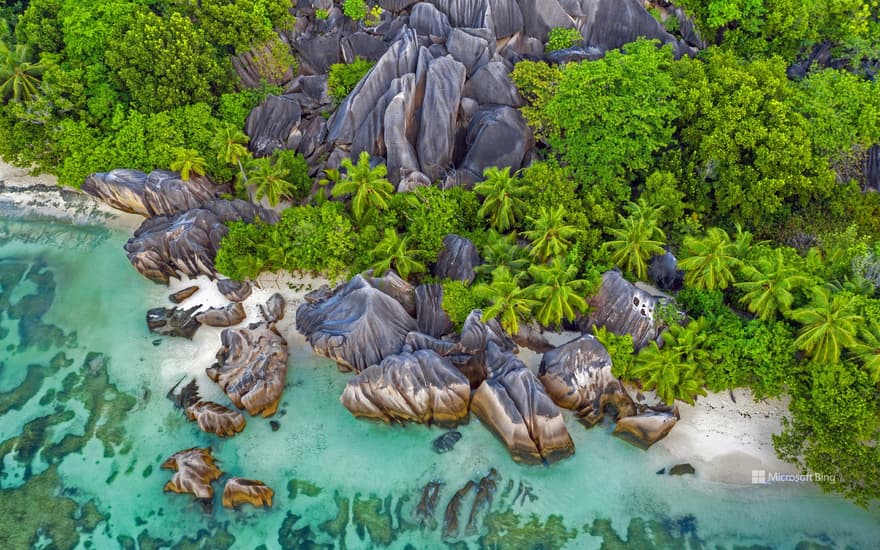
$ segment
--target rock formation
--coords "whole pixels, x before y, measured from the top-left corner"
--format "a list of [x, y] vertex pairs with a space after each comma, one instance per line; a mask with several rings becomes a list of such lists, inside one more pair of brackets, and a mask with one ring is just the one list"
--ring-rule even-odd
[[222, 475], [222, 471], [216, 467], [210, 448], [190, 448], [176, 453], [164, 462], [161, 467], [175, 472], [171, 479], [164, 487], [164, 491], [169, 492], [193, 494], [197, 499], [210, 501], [213, 497], [214, 492], [211, 483]]
[[273, 415], [276, 411], [286, 380], [288, 353], [286, 340], [279, 334], [274, 325], [261, 323], [242, 328], [226, 328], [221, 334], [221, 348], [217, 354], [217, 363], [206, 370], [209, 377], [218, 383], [236, 407], [246, 409], [251, 416], [261, 414], [265, 417]]
[[356, 416], [381, 420], [387, 422], [415, 422], [450, 427], [467, 422], [470, 397], [470, 388], [467, 378], [446, 359], [429, 350], [420, 350], [413, 352], [405, 352], [387, 357], [379, 364], [368, 367], [349, 381], [340, 399], [344, 406]]
[[443, 245], [432, 273], [439, 279], [449, 279], [463, 281], [471, 284], [475, 278], [474, 268], [483, 263], [473, 242], [466, 238], [451, 234], [444, 237]]
[[671, 252], [667, 251], [665, 254], [654, 256], [651, 260], [648, 275], [660, 289], [668, 291], [676, 291], [681, 289], [684, 281], [684, 271], [677, 268], [677, 260]]
[[574, 454], [574, 445], [566, 428], [561, 413], [533, 373], [512, 353], [502, 351], [495, 343], [490, 341], [487, 347], [487, 362], [489, 369], [489, 376], [477, 389], [472, 398], [472, 410], [484, 425], [490, 428], [508, 448], [514, 460], [530, 464], [554, 462]]
[[421, 529], [428, 527], [432, 530], [436, 528], [436, 521], [434, 518], [434, 512], [440, 493], [441, 483], [436, 481], [431, 481], [424, 486], [421, 493], [421, 498], [415, 510], [415, 517]]
[[628, 334], [632, 336], [635, 350], [639, 350], [652, 340], [656, 340], [662, 331], [662, 327], [655, 323], [653, 315], [658, 299], [624, 279], [619, 270], [604, 272], [601, 286], [598, 293], [590, 299], [590, 313], [588, 317], [579, 319], [579, 325], [582, 332], [589, 333], [593, 326], [603, 326], [612, 333], [620, 335]]
[[611, 372], [612, 365], [610, 356], [602, 344], [592, 335], [584, 335], [544, 354], [539, 368], [539, 379], [555, 403], [561, 407], [575, 411], [578, 417], [590, 427], [603, 418], [607, 405], [612, 407], [617, 418], [635, 415], [635, 405], [620, 381]]
[[149, 217], [164, 215], [175, 215], [196, 208], [215, 199], [219, 194], [220, 188], [207, 177], [195, 176], [186, 181], [182, 180], [178, 173], [164, 170], [156, 170], [147, 174], [137, 170], [118, 169], [105, 173], [93, 173], [87, 177], [81, 188], [85, 192], [120, 210]]
[[375, 286], [378, 278], [368, 279], [361, 275], [356, 275], [350, 281], [331, 290], [325, 287], [309, 294], [296, 313], [297, 330], [305, 336], [315, 352], [319, 355], [336, 361], [342, 370], [362, 371], [371, 365], [379, 364], [384, 358], [398, 353], [402, 348], [407, 334], [417, 328], [415, 319], [409, 314], [401, 303]]
[[432, 447], [435, 452], [439, 454], [445, 453], [452, 450], [457, 442], [461, 439], [462, 435], [458, 430], [451, 430], [436, 438], [432, 443]]
[[677, 407], [668, 411], [658, 410], [650, 410], [638, 415], [619, 419], [614, 431], [615, 435], [645, 450], [666, 436], [676, 423], [679, 416]]
[[199, 286], [193, 285], [176, 292], [169, 296], [170, 301], [175, 304], [179, 304], [186, 300], [195, 294], [199, 290]]
[[247, 282], [241, 282], [228, 279], [221, 279], [217, 281], [218, 291], [227, 299], [234, 302], [241, 302], [247, 299], [252, 294], [252, 286]]
[[180, 337], [191, 339], [201, 324], [194, 312], [201, 306], [196, 306], [190, 309], [174, 308], [153, 308], [147, 311], [146, 318], [147, 325], [150, 331], [157, 334]]
[[235, 508], [240, 505], [245, 503], [253, 505], [255, 507], [271, 507], [274, 494], [273, 490], [260, 481], [235, 477], [227, 479], [223, 492], [222, 501], [223, 506], [227, 508]]
[[415, 288], [417, 328], [419, 332], [437, 338], [454, 332], [454, 327], [448, 315], [442, 307], [443, 293], [442, 286], [436, 283], [421, 285]]
[[271, 324], [284, 319], [286, 302], [281, 294], [276, 292], [267, 300], [266, 304], [260, 304], [260, 310], [265, 322]]
[[246, 317], [246, 313], [242, 304], [238, 302], [234, 302], [222, 307], [210, 308], [195, 315], [195, 319], [200, 323], [204, 325], [216, 327], [228, 327], [242, 322]]
[[240, 432], [245, 428], [246, 422], [244, 416], [239, 412], [213, 402], [200, 400], [184, 409], [186, 416], [191, 420], [196, 421], [200, 429], [208, 433], [213, 433], [222, 437], [232, 436]]

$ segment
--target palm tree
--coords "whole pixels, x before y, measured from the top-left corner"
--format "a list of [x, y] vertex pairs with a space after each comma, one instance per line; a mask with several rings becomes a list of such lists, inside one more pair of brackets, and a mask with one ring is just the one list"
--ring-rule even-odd
[[289, 177], [288, 171], [273, 164], [269, 158], [261, 158], [252, 160], [249, 164], [250, 176], [249, 183], [255, 186], [255, 198], [258, 200], [265, 196], [270, 206], [274, 208], [280, 201], [282, 197], [290, 195], [294, 190], [293, 184], [286, 179]]
[[380, 258], [373, 266], [374, 270], [381, 274], [383, 274], [392, 268], [405, 280], [412, 273], [426, 272], [426, 265], [414, 259], [416, 255], [425, 254], [423, 250], [409, 248], [410, 237], [401, 238], [399, 234], [392, 228], [386, 228], [382, 239], [373, 250], [373, 258]]
[[41, 62], [31, 63], [31, 52], [28, 46], [23, 44], [16, 45], [14, 49], [10, 49], [5, 43], [0, 42], [0, 97], [5, 102], [11, 101], [16, 102], [29, 102], [37, 96], [40, 83], [40, 79], [46, 67]]
[[631, 215], [625, 218], [618, 213], [621, 228], [606, 228], [607, 232], [614, 236], [615, 240], [607, 241], [602, 247], [612, 250], [611, 260], [625, 271], [633, 274], [638, 279], [645, 279], [647, 275], [647, 260], [655, 255], [664, 253], [663, 242], [657, 239], [666, 239], [665, 233], [657, 225], [657, 216], [659, 209], [649, 209], [643, 201], [637, 203], [630, 203]]
[[858, 327], [865, 321], [857, 312], [857, 302], [852, 295], [845, 293], [832, 294], [828, 288], [816, 287], [813, 291], [814, 297], [811, 305], [792, 311], [791, 318], [803, 325], [794, 343], [797, 348], [805, 351], [814, 361], [824, 363], [834, 363], [839, 359], [842, 349], [855, 346]]
[[173, 151], [176, 159], [171, 164], [171, 169], [180, 172], [182, 181], [189, 181], [191, 172], [199, 175], [204, 175], [206, 162], [204, 158], [196, 150], [182, 147], [176, 147]]
[[581, 231], [575, 227], [564, 223], [565, 210], [563, 206], [558, 206], [554, 208], [549, 208], [541, 206], [538, 218], [530, 217], [526, 218], [531, 222], [533, 229], [522, 233], [531, 241], [530, 255], [544, 261], [553, 256], [564, 254], [571, 245], [571, 240]]
[[394, 189], [393, 185], [386, 179], [387, 169], [385, 165], [381, 164], [374, 168], [370, 167], [369, 156], [368, 152], [361, 152], [356, 166], [350, 159], [342, 159], [341, 166], [347, 170], [344, 178], [334, 171], [328, 171], [328, 179], [335, 182], [331, 192], [332, 197], [337, 197], [348, 194], [352, 194], [351, 208], [356, 222], [361, 223], [372, 210], [382, 210], [387, 209], [389, 200]]
[[521, 213], [525, 205], [524, 201], [520, 197], [525, 193], [526, 188], [521, 179], [511, 174], [509, 168], [488, 167], [484, 170], [483, 175], [485, 180], [474, 187], [474, 191], [484, 197], [483, 203], [478, 212], [481, 217], [489, 219], [491, 227], [498, 231], [504, 231], [515, 226], [517, 218]]
[[244, 133], [230, 124], [225, 124], [224, 126], [212, 141], [212, 148], [217, 151], [217, 159], [228, 164], [237, 164], [240, 170], [241, 179], [243, 183], [247, 184], [247, 178], [242, 159], [248, 160], [252, 156], [247, 147], [250, 138]]
[[537, 321], [546, 327], [558, 327], [563, 320], [574, 320], [577, 315], [586, 311], [588, 304], [582, 294], [588, 282], [582, 279], [577, 279], [578, 270], [576, 265], [566, 265], [562, 258], [556, 256], [549, 265], [534, 265], [529, 268], [529, 273], [535, 282], [525, 289], [539, 303], [536, 315]]
[[671, 325], [663, 335], [664, 346], [660, 347], [656, 341], [652, 341], [635, 356], [630, 376], [640, 380], [644, 389], [655, 390], [659, 397], [669, 405], [677, 399], [693, 404], [697, 395], [706, 395], [702, 372], [709, 359], [708, 354], [702, 347], [708, 337], [705, 331], [705, 322], [702, 317], [696, 321], [692, 321], [685, 327], [678, 324]]
[[769, 256], [765, 256], [758, 259], [755, 266], [743, 266], [743, 275], [750, 280], [733, 285], [747, 293], [739, 301], [747, 305], [748, 310], [757, 315], [762, 321], [774, 320], [778, 312], [786, 315], [790, 312], [794, 299], [792, 291], [809, 284], [810, 278], [801, 274], [799, 270], [793, 267], [787, 266], [782, 249], [776, 248]]
[[864, 368], [867, 370], [874, 384], [880, 384], [880, 322], [873, 320], [865, 325], [853, 349], [857, 356], [862, 360]]
[[516, 237], [513, 233], [506, 235], [502, 235], [494, 230], [490, 230], [486, 245], [482, 248], [481, 253], [484, 263], [474, 268], [475, 272], [480, 275], [490, 275], [498, 267], [506, 267], [514, 276], [529, 266], [528, 252], [516, 243]]
[[736, 256], [737, 245], [732, 242], [727, 232], [720, 228], [715, 227], [708, 230], [708, 234], [703, 238], [688, 237], [684, 239], [683, 246], [684, 258], [679, 263], [679, 267], [685, 271], [685, 282], [688, 286], [704, 290], [724, 289], [736, 280], [732, 271], [742, 264]]
[[502, 327], [510, 334], [517, 334], [519, 330], [519, 321], [528, 315], [537, 302], [529, 298], [526, 290], [520, 287], [519, 283], [521, 277], [512, 275], [506, 267], [499, 267], [492, 273], [492, 282], [488, 284], [484, 283], [478, 284], [473, 287], [473, 294], [478, 298], [492, 302], [490, 307], [484, 309], [482, 317], [484, 323], [499, 316]]

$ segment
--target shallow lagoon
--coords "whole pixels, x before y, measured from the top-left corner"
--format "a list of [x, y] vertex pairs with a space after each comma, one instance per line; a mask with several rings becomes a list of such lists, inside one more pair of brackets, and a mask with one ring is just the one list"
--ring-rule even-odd
[[[25, 221], [9, 210], [0, 213], [0, 532], [0, 549], [39, 546], [98, 548], [135, 547], [265, 548], [363, 547], [428, 548], [443, 546], [440, 533], [445, 505], [456, 489], [496, 468], [501, 478], [490, 515], [477, 522], [477, 533], [460, 539], [469, 547], [554, 548], [651, 548], [764, 546], [791, 549], [802, 541], [826, 547], [876, 548], [880, 537], [880, 509], [866, 511], [806, 484], [726, 486], [692, 477], [655, 476], [658, 455], [641, 451], [610, 435], [610, 425], [587, 431], [571, 418], [568, 425], [578, 451], [574, 457], [550, 468], [519, 466], [476, 419], [460, 429], [464, 436], [452, 452], [436, 455], [429, 443], [443, 431], [419, 426], [392, 427], [355, 420], [337, 401], [349, 375], [340, 374], [330, 362], [315, 357], [290, 328], [291, 356], [287, 385], [274, 432], [267, 419], [249, 418], [246, 431], [227, 441], [201, 433], [163, 395], [185, 372], [198, 373], [209, 365], [203, 348], [217, 341], [216, 333], [197, 334], [193, 342], [157, 337], [147, 331], [143, 315], [148, 307], [166, 304], [167, 289], [144, 279], [129, 266], [121, 247], [128, 235], [107, 229], [46, 221]], [[194, 446], [211, 446], [227, 474], [263, 480], [277, 492], [272, 510], [224, 510], [216, 495], [213, 513], [207, 515], [192, 498], [161, 492], [171, 473], [158, 466], [175, 451]], [[438, 527], [420, 529], [412, 516], [423, 486], [434, 479], [443, 483], [435, 515]], [[203, 396], [228, 404], [217, 387], [202, 386]], [[471, 506], [472, 493], [462, 506], [462, 532]]]

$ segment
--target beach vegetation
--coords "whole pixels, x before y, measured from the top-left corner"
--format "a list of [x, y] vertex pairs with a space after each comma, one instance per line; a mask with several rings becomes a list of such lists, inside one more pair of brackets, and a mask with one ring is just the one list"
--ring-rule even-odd
[[353, 90], [358, 83], [375, 64], [375, 62], [357, 57], [352, 63], [336, 63], [331, 66], [328, 75], [327, 87], [328, 93], [333, 101], [338, 104], [342, 102]]

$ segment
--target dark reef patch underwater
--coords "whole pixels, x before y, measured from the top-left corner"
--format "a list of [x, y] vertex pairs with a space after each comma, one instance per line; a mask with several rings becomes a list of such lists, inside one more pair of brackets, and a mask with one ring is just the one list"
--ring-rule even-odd
[[[656, 476], [647, 454], [607, 435], [607, 425], [588, 432], [569, 419], [578, 454], [550, 468], [512, 464], [504, 447], [474, 421], [459, 428], [463, 436], [451, 451], [438, 455], [430, 443], [444, 432], [438, 428], [394, 427], [354, 420], [338, 400], [348, 378], [292, 336], [287, 386], [274, 424], [252, 416], [245, 431], [228, 440], [205, 434], [183, 417], [163, 395], [183, 374], [203, 372], [218, 344], [209, 333], [191, 341], [165, 338], [156, 345], [144, 322], [144, 311], [166, 299], [167, 290], [140, 277], [128, 264], [121, 248], [126, 236], [110, 229], [12, 217], [6, 210], [0, 224], [0, 549], [50, 548], [428, 548], [719, 548], [868, 548], [880, 538], [880, 515], [805, 486], [725, 486], [687, 477]], [[277, 492], [273, 508], [226, 510], [216, 502], [210, 514], [191, 498], [161, 492], [169, 473], [158, 468], [173, 452], [195, 446], [212, 448], [221, 470], [263, 480]], [[227, 403], [218, 388], [203, 386], [208, 398]]]

